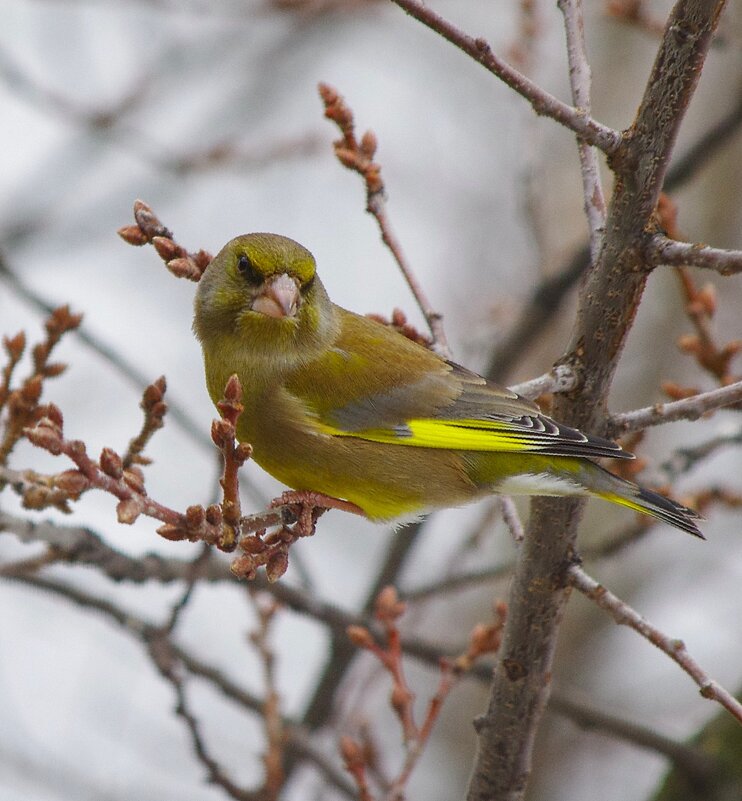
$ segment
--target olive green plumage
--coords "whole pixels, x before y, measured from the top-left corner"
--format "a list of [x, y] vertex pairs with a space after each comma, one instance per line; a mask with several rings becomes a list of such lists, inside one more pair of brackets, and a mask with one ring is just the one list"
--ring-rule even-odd
[[631, 458], [617, 444], [579, 432], [543, 416], [535, 404], [431, 352], [388, 327], [332, 304], [316, 272], [312, 254], [293, 240], [273, 234], [249, 234], [232, 239], [213, 260], [201, 279], [195, 301], [194, 331], [202, 344], [208, 390], [215, 403], [222, 397], [228, 378], [236, 372], [243, 386], [245, 409], [238, 422], [238, 438], [253, 445], [253, 458], [274, 477], [296, 490], [312, 490], [353, 502], [372, 520], [391, 520], [414, 516], [432, 509], [460, 505], [491, 493], [559, 495], [594, 495], [651, 515], [700, 537], [694, 511], [612, 475], [590, 460], [606, 456]]

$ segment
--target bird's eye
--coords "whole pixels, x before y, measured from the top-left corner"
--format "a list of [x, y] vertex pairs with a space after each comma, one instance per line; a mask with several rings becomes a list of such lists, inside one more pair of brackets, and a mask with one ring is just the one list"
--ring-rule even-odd
[[237, 267], [239, 271], [247, 281], [251, 284], [257, 285], [263, 282], [264, 278], [255, 267], [250, 259], [247, 255], [243, 254], [238, 258]]

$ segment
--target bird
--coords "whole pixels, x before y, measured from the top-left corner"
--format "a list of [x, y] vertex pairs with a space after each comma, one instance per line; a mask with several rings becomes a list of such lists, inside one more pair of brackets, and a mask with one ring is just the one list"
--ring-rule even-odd
[[251, 233], [232, 238], [210, 262], [200, 279], [195, 297], [193, 329], [203, 351], [207, 390], [215, 405], [223, 396], [228, 379], [235, 373], [242, 385], [244, 410], [237, 421], [236, 438], [252, 445], [252, 458], [268, 473], [298, 493], [318, 493], [341, 502], [375, 522], [396, 522], [415, 519], [435, 509], [460, 506], [493, 494], [568, 496], [594, 496], [646, 514], [703, 539], [696, 512], [664, 496], [612, 474], [594, 461], [601, 458], [634, 458], [615, 442], [585, 433], [549, 418], [531, 401], [443, 357], [382, 323], [332, 303], [317, 273], [316, 262], [309, 250], [288, 237], [266, 233]]

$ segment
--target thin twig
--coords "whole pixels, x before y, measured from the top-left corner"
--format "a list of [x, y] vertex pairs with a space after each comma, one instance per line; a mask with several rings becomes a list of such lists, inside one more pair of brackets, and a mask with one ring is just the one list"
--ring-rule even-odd
[[[141, 387], [147, 385], [151, 379], [132, 362], [112, 346], [99, 339], [82, 324], [75, 332], [75, 336], [87, 347], [106, 361], [137, 391], [141, 391]], [[46, 301], [37, 293], [25, 284], [11, 268], [0, 251], [0, 280], [7, 284], [15, 294], [38, 311], [49, 315], [54, 309], [54, 305]], [[168, 406], [169, 416], [191, 440], [203, 448], [213, 451], [213, 446], [208, 437], [194, 420], [185, 407], [170, 399]]]
[[343, 166], [356, 172], [363, 177], [366, 188], [367, 204], [366, 210], [376, 219], [384, 243], [392, 254], [420, 309], [432, 334], [434, 347], [446, 358], [450, 358], [451, 354], [443, 326], [442, 315], [434, 310], [421, 284], [415, 275], [392, 228], [386, 209], [385, 189], [381, 174], [381, 166], [373, 160], [377, 149], [377, 140], [372, 131], [368, 131], [358, 140], [356, 136], [353, 112], [344, 99], [335, 89], [327, 84], [319, 83], [319, 92], [325, 107], [325, 116], [337, 125], [342, 135], [334, 144], [335, 154]]
[[742, 723], [742, 703], [736, 700], [732, 694], [708, 676], [688, 652], [682, 641], [668, 636], [646, 620], [627, 604], [585, 573], [583, 569], [576, 565], [571, 565], [567, 571], [567, 577], [570, 584], [612, 615], [618, 624], [630, 627], [666, 654], [682, 668], [700, 688], [700, 692], [703, 697], [718, 702]]
[[530, 399], [534, 399], [546, 394], [569, 392], [577, 386], [578, 377], [574, 370], [567, 364], [557, 364], [548, 372], [535, 378], [509, 387], [516, 393]]
[[[8, 579], [67, 600], [82, 608], [91, 609], [114, 621], [128, 633], [147, 646], [153, 638], [161, 637], [162, 627], [145, 619], [105, 598], [99, 597], [56, 579], [31, 575], [12, 575]], [[207, 681], [225, 696], [243, 708], [261, 714], [263, 706], [263, 700], [240, 687], [220, 669], [203, 661], [187, 649], [169, 640], [168, 645], [173, 659], [181, 663], [191, 673]], [[296, 752], [296, 756], [311, 762], [331, 785], [348, 797], [352, 797], [352, 787], [341, 773], [313, 743], [306, 729], [287, 719], [284, 723], [289, 748]]]
[[500, 503], [503, 519], [516, 545], [520, 545], [525, 537], [524, 527], [517, 509], [512, 498], [508, 496], [504, 496], [500, 498]]
[[419, 0], [391, 0], [397, 5], [420, 22], [439, 34], [467, 54], [523, 97], [528, 100], [536, 113], [552, 118], [577, 134], [584, 140], [607, 154], [617, 152], [623, 138], [620, 133], [595, 121], [580, 110], [566, 104], [544, 90], [524, 75], [493, 53], [485, 39], [468, 35]]
[[203, 250], [190, 252], [176, 241], [172, 233], [159, 219], [150, 206], [141, 200], [135, 200], [133, 208], [135, 223], [121, 228], [117, 232], [122, 239], [129, 244], [136, 246], [151, 244], [172, 274], [178, 277], [198, 282], [212, 259], [211, 254]]
[[[406, 605], [400, 601], [395, 589], [391, 586], [383, 589], [377, 599], [375, 617], [383, 627], [387, 642], [381, 646], [366, 627], [349, 626], [348, 636], [356, 646], [369, 651], [389, 674], [392, 682], [390, 703], [399, 720], [406, 752], [404, 763], [384, 795], [385, 801], [404, 801], [408, 781], [426, 746], [446, 698], [462, 677], [471, 670], [482, 656], [496, 652], [500, 646], [502, 630], [506, 617], [506, 606], [499, 603], [495, 609], [495, 621], [490, 624], [479, 624], [472, 630], [466, 649], [453, 660], [444, 659], [439, 663], [440, 675], [438, 689], [429, 701], [424, 721], [419, 725], [415, 721], [414, 701], [415, 697], [408, 683], [402, 659], [401, 638], [397, 623], [405, 611]], [[370, 796], [365, 780], [367, 763], [356, 743], [348, 738], [344, 738], [343, 751], [347, 769], [355, 776], [362, 798]]]
[[[109, 546], [98, 534], [84, 527], [69, 527], [50, 522], [35, 522], [0, 511], [0, 532], [6, 531], [14, 534], [22, 543], [39, 542], [50, 546], [61, 561], [94, 566], [114, 581], [126, 581], [134, 583], [188, 581], [193, 571], [193, 560], [167, 559], [151, 552], [134, 558]], [[309, 592], [284, 582], [272, 583], [261, 573], [255, 578], [253, 586], [269, 593], [288, 609], [327, 626], [339, 642], [348, 643], [351, 650], [355, 650], [347, 640], [346, 631], [350, 625], [366, 626], [377, 636], [382, 637], [383, 633], [374, 623], [367, 612], [356, 613], [345, 610]], [[403, 650], [411, 656], [429, 662], [436, 662], [443, 655], [456, 654], [458, 645], [448, 646], [406, 635], [402, 641]], [[235, 577], [227, 564], [211, 552], [206, 562], [198, 565], [199, 576], [207, 581], [234, 581]], [[385, 570], [381, 578], [390, 574]]]
[[206, 770], [209, 782], [221, 788], [227, 796], [238, 801], [264, 801], [263, 787], [253, 790], [238, 786], [227, 774], [225, 770], [211, 753], [201, 732], [200, 722], [190, 707], [183, 680], [178, 673], [178, 665], [169, 640], [163, 635], [151, 638], [148, 642], [148, 650], [153, 662], [165, 680], [169, 682], [175, 693], [177, 701], [175, 709], [175, 713], [185, 724], [190, 736], [193, 749], [196, 757]]
[[251, 641], [258, 651], [263, 668], [263, 678], [265, 686], [265, 699], [263, 709], [263, 722], [267, 744], [267, 748], [263, 758], [265, 773], [264, 787], [266, 796], [264, 801], [276, 801], [284, 784], [283, 757], [286, 738], [280, 708], [280, 696], [276, 685], [275, 654], [270, 644], [269, 632], [279, 607], [275, 599], [261, 598], [251, 591], [250, 595], [256, 610], [259, 621], [259, 628], [250, 634]]
[[0, 411], [2, 411], [10, 396], [11, 392], [11, 383], [14, 371], [21, 359], [24, 353], [26, 345], [26, 339], [24, 331], [20, 331], [14, 337], [3, 336], [3, 348], [7, 355], [7, 360], [0, 374], [2, 377], [0, 381]]
[[51, 362], [50, 358], [54, 350], [65, 335], [79, 327], [83, 315], [72, 313], [66, 304], [51, 311], [44, 324], [46, 336], [31, 348], [32, 367], [26, 378], [16, 388], [10, 384], [15, 366], [25, 350], [25, 336], [20, 335], [4, 340], [4, 346], [9, 358], [0, 388], [0, 399], [5, 407], [6, 415], [0, 438], [0, 465], [6, 464], [9, 455], [24, 433], [25, 427], [34, 424], [48, 409], [39, 404], [46, 380], [59, 376], [66, 370], [66, 365], [59, 362]]
[[57, 551], [52, 547], [47, 547], [42, 553], [25, 559], [4, 563], [0, 565], [0, 575], [7, 577], [36, 573], [45, 567], [60, 561], [64, 560], [64, 555]]
[[[77, 499], [85, 492], [95, 489], [109, 493], [120, 500], [116, 507], [118, 522], [131, 525], [143, 514], [164, 523], [156, 530], [159, 535], [168, 540], [204, 541], [226, 551], [243, 550], [232, 563], [232, 569], [238, 577], [252, 579], [260, 566], [265, 566], [269, 579], [276, 580], [288, 568], [288, 548], [299, 538], [313, 534], [316, 520], [329, 507], [361, 512], [355, 505], [316, 493], [285, 493], [266, 510], [241, 517], [237, 477], [237, 470], [252, 453], [249, 444], [235, 442], [235, 425], [241, 411], [241, 389], [237, 376], [232, 376], [225, 389], [225, 398], [218, 405], [222, 418], [212, 425], [212, 438], [223, 454], [225, 469], [222, 484], [224, 492], [222, 504], [190, 505], [184, 514], [154, 500], [146, 492], [144, 474], [135, 463], [125, 468], [124, 459], [111, 448], [104, 448], [97, 463], [89, 456], [84, 442], [64, 438], [62, 413], [52, 403], [38, 409], [36, 426], [19, 429], [30, 442], [56, 456], [65, 455], [78, 467], [52, 476], [38, 476], [38, 486], [41, 492], [36, 508], [50, 505]], [[152, 420], [164, 414], [164, 382], [160, 381], [145, 390], [144, 407], [152, 405]], [[64, 492], [61, 502], [48, 488]], [[24, 489], [24, 503], [30, 506], [29, 491]], [[263, 538], [268, 527], [281, 527]], [[20, 422], [25, 423], [28, 416], [24, 414]], [[151, 419], [144, 428], [154, 425]], [[131, 461], [138, 461], [135, 453]], [[38, 392], [33, 398], [37, 404]]]
[[710, 439], [693, 446], [676, 449], [670, 458], [660, 465], [660, 470], [672, 481], [683, 473], [687, 472], [704, 459], [712, 455], [720, 448], [742, 444], [742, 427], [738, 427], [735, 431], [715, 436]]
[[[122, 581], [137, 583], [156, 581], [163, 583], [186, 580], [192, 568], [192, 561], [184, 559], [167, 558], [152, 552], [145, 553], [135, 558], [113, 548], [101, 536], [91, 529], [81, 526], [71, 526], [49, 521], [35, 521], [0, 511], [0, 532], [11, 532], [23, 543], [43, 543], [51, 547], [59, 556], [60, 560], [71, 563], [96, 567], [102, 574], [117, 582]], [[234, 581], [234, 577], [225, 561], [211, 553], [201, 576], [208, 581]], [[0, 468], [0, 480], [4, 477], [5, 468]]]
[[[558, 5], [564, 17], [570, 82], [573, 103], [577, 110], [589, 117], [591, 112], [591, 71], [587, 57], [584, 34], [584, 18], [581, 0], [559, 0]], [[583, 187], [584, 209], [588, 223], [590, 247], [592, 262], [596, 262], [601, 248], [606, 216], [606, 205], [601, 183], [598, 160], [594, 147], [578, 137], [578, 150]]]
[[742, 402], [742, 380], [732, 384], [679, 400], [657, 404], [632, 411], [613, 415], [609, 423], [609, 430], [614, 435], [636, 431], [652, 426], [680, 420], [695, 420], [709, 412]]
[[[561, 307], [565, 297], [588, 268], [591, 260], [590, 247], [586, 244], [576, 250], [562, 269], [542, 280], [533, 290], [523, 305], [516, 321], [495, 346], [484, 374], [493, 380], [504, 382], [508, 375], [539, 332], [544, 331], [547, 324]], [[739, 131], [742, 120], [742, 90], [738, 101], [731, 111], [704, 133], [679, 157], [673, 160], [665, 181], [665, 191], [670, 192], [679, 189], [697, 175]]]
[[734, 250], [712, 247], [700, 243], [684, 242], [671, 239], [661, 235], [655, 235], [648, 242], [646, 248], [647, 261], [649, 265], [693, 266], [714, 271], [724, 276], [734, 275], [742, 272], [742, 250]]
[[[547, 324], [561, 307], [565, 297], [588, 268], [591, 260], [590, 247], [586, 244], [576, 250], [562, 269], [544, 279], [532, 291], [528, 299], [524, 303], [516, 321], [496, 345], [489, 360], [485, 375], [496, 381], [504, 381], [523, 353], [534, 340], [535, 335], [544, 330]], [[674, 159], [667, 174], [664, 186], [666, 193], [677, 190], [694, 178], [739, 131], [742, 121], [742, 89], [737, 103], [728, 113], [704, 133], [679, 157]]]
[[480, 584], [484, 584], [491, 587], [495, 581], [511, 574], [514, 567], [513, 563], [504, 563], [494, 566], [482, 568], [468, 572], [449, 576], [415, 586], [401, 592], [402, 599], [409, 603], [424, 601], [432, 597], [439, 597], [448, 593], [472, 588]]
[[[342, 633], [335, 632], [329, 648], [330, 657], [324, 667], [301, 723], [313, 732], [324, 724], [334, 708], [335, 692], [358, 650], [348, 640], [343, 628]], [[382, 564], [366, 596], [361, 614], [364, 618], [369, 617], [373, 609], [376, 598], [383, 587], [395, 583], [416, 543], [425, 530], [427, 523], [425, 519], [407, 525], [395, 532]], [[279, 590], [285, 591], [287, 587], [283, 586]]]
[[699, 748], [664, 736], [649, 728], [600, 711], [563, 694], [555, 692], [550, 700], [549, 709], [564, 715], [579, 726], [626, 742], [637, 747], [644, 748], [667, 757], [675, 767], [697, 782], [704, 782], [719, 767], [714, 759]]
[[142, 455], [145, 448], [156, 431], [163, 427], [165, 415], [168, 408], [163, 399], [166, 389], [166, 377], [162, 376], [147, 387], [143, 394], [140, 407], [144, 413], [144, 419], [139, 434], [130, 440], [128, 447], [122, 458], [123, 469], [128, 469], [134, 464], [148, 464], [149, 460]]
[[[707, 283], [699, 289], [689, 268], [680, 266], [674, 269], [679, 281], [685, 306], [685, 311], [695, 331], [680, 337], [677, 344], [680, 350], [692, 356], [702, 370], [709, 374], [722, 386], [726, 386], [741, 378], [732, 372], [731, 364], [742, 349], [742, 340], [733, 340], [726, 342], [719, 342], [714, 330], [713, 321], [717, 310], [716, 289], [713, 284]], [[679, 386], [668, 382], [663, 382], [663, 390], [673, 399], [681, 399], [697, 393], [688, 391], [688, 387]]]
[[211, 554], [211, 549], [208, 544], [202, 543], [199, 553], [188, 564], [185, 580], [185, 586], [180, 597], [171, 606], [167, 621], [162, 628], [162, 632], [168, 636], [174, 631], [185, 610], [192, 599], [195, 587], [207, 568]]

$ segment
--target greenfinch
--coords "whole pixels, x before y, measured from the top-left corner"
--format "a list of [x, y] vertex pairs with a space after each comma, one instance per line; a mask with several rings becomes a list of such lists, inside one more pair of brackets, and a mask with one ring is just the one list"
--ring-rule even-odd
[[559, 423], [541, 413], [534, 403], [440, 356], [389, 327], [333, 304], [320, 280], [312, 254], [297, 242], [277, 234], [253, 233], [233, 238], [210, 263], [199, 283], [195, 301], [194, 331], [202, 345], [208, 391], [215, 404], [222, 396], [229, 377], [236, 373], [244, 390], [244, 408], [237, 425], [238, 440], [252, 444], [254, 460], [272, 476], [295, 490], [316, 492], [355, 504], [372, 521], [396, 521], [413, 518], [437, 508], [458, 506], [493, 493], [572, 496], [595, 496], [652, 516], [701, 538], [694, 511], [609, 473], [592, 460], [600, 457], [631, 458], [619, 445]]

